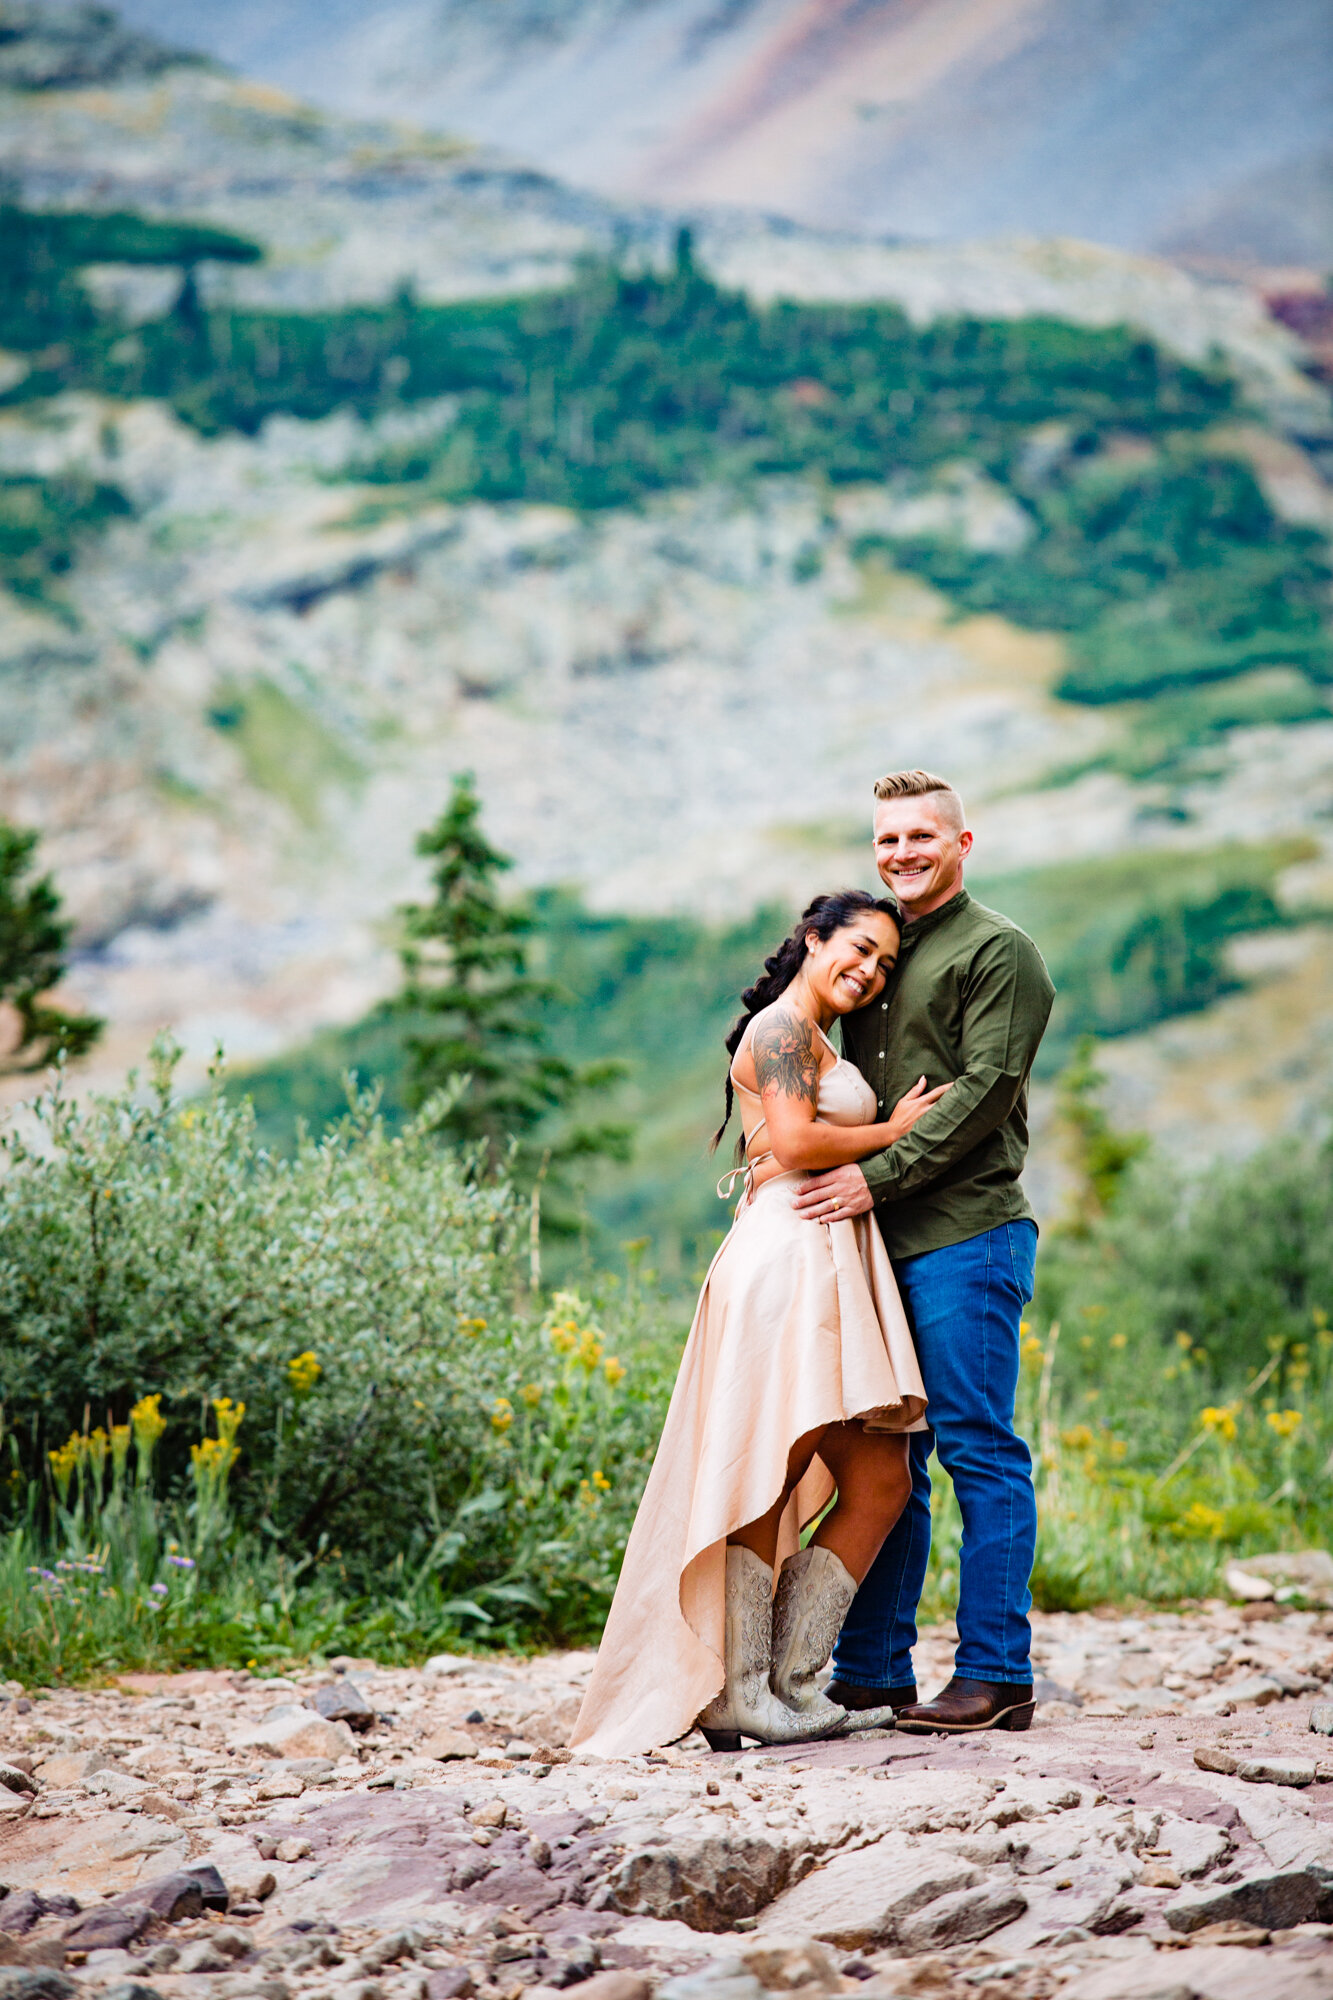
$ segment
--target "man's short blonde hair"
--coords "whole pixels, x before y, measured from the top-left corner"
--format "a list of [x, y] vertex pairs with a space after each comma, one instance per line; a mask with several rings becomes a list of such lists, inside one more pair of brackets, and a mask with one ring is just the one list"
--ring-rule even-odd
[[962, 800], [955, 788], [945, 780], [917, 768], [888, 774], [880, 778], [873, 787], [876, 801], [939, 795], [942, 811], [953, 823], [956, 830], [961, 830], [966, 824]]

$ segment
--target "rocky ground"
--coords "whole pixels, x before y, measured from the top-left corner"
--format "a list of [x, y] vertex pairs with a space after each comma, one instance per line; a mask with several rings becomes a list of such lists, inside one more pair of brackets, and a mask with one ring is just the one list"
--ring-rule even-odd
[[[594, 2000], [759, 2000], [776, 1991], [963, 2000], [1310, 2000], [1333, 1994], [1333, 1742], [1333, 1616], [1216, 1605], [1183, 1617], [1046, 1616], [1038, 1621], [1039, 1706], [1030, 1733], [949, 1740], [880, 1733], [853, 1741], [713, 1756], [697, 1737], [644, 1757], [603, 1761], [564, 1748], [591, 1656], [576, 1653], [524, 1662], [442, 1657], [416, 1672], [347, 1660], [291, 1681], [217, 1672], [127, 1677], [95, 1693], [8, 1689], [0, 1720], [0, 2000], [469, 2000], [538, 2000], [577, 1984]], [[918, 1671], [932, 1688], [947, 1671], [953, 1634], [937, 1627], [923, 1638]]]

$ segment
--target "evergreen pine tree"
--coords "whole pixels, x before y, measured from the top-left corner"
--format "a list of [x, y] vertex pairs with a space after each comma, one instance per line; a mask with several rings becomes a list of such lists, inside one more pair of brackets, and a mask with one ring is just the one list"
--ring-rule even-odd
[[[615, 1061], [579, 1067], [561, 1058], [550, 1045], [545, 1015], [564, 996], [550, 982], [534, 977], [528, 966], [533, 917], [524, 904], [502, 899], [497, 879], [514, 864], [488, 842], [480, 826], [480, 805], [471, 773], [456, 778], [449, 802], [438, 822], [418, 839], [418, 852], [434, 861], [432, 900], [405, 908], [404, 985], [394, 1007], [408, 1016], [409, 1090], [416, 1103], [465, 1076], [470, 1080], [441, 1119], [441, 1128], [459, 1143], [477, 1146], [491, 1168], [509, 1159], [518, 1178], [531, 1184], [547, 1177], [559, 1187], [572, 1160], [600, 1155], [627, 1157], [629, 1127], [612, 1123], [582, 1124], [574, 1115], [578, 1102], [622, 1076], [625, 1066]], [[570, 1226], [558, 1205], [545, 1216], [550, 1226]]]
[[77, 1057], [93, 1045], [104, 1026], [96, 1017], [68, 1013], [49, 1004], [45, 998], [59, 983], [65, 971], [64, 952], [71, 925], [60, 915], [61, 899], [50, 877], [31, 875], [38, 835], [0, 821], [0, 1002], [11, 1018], [0, 1025], [0, 1075], [36, 1071], [59, 1053]]

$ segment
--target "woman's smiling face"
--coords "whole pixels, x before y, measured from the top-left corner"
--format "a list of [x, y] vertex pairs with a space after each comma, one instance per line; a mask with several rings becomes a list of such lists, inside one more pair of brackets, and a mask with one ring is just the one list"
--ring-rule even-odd
[[890, 915], [873, 909], [857, 913], [853, 921], [822, 942], [814, 931], [806, 934], [807, 955], [804, 970], [815, 998], [837, 1014], [846, 1014], [869, 1003], [883, 991], [888, 976], [897, 962], [900, 942], [899, 926]]

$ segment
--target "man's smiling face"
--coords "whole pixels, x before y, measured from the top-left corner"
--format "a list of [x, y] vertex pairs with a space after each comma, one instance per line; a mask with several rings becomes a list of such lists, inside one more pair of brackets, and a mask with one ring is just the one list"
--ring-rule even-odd
[[909, 920], [929, 914], [955, 895], [962, 886], [963, 862], [973, 843], [973, 836], [953, 810], [955, 802], [948, 794], [932, 793], [918, 797], [892, 798], [876, 802], [874, 818], [874, 852], [878, 872]]

